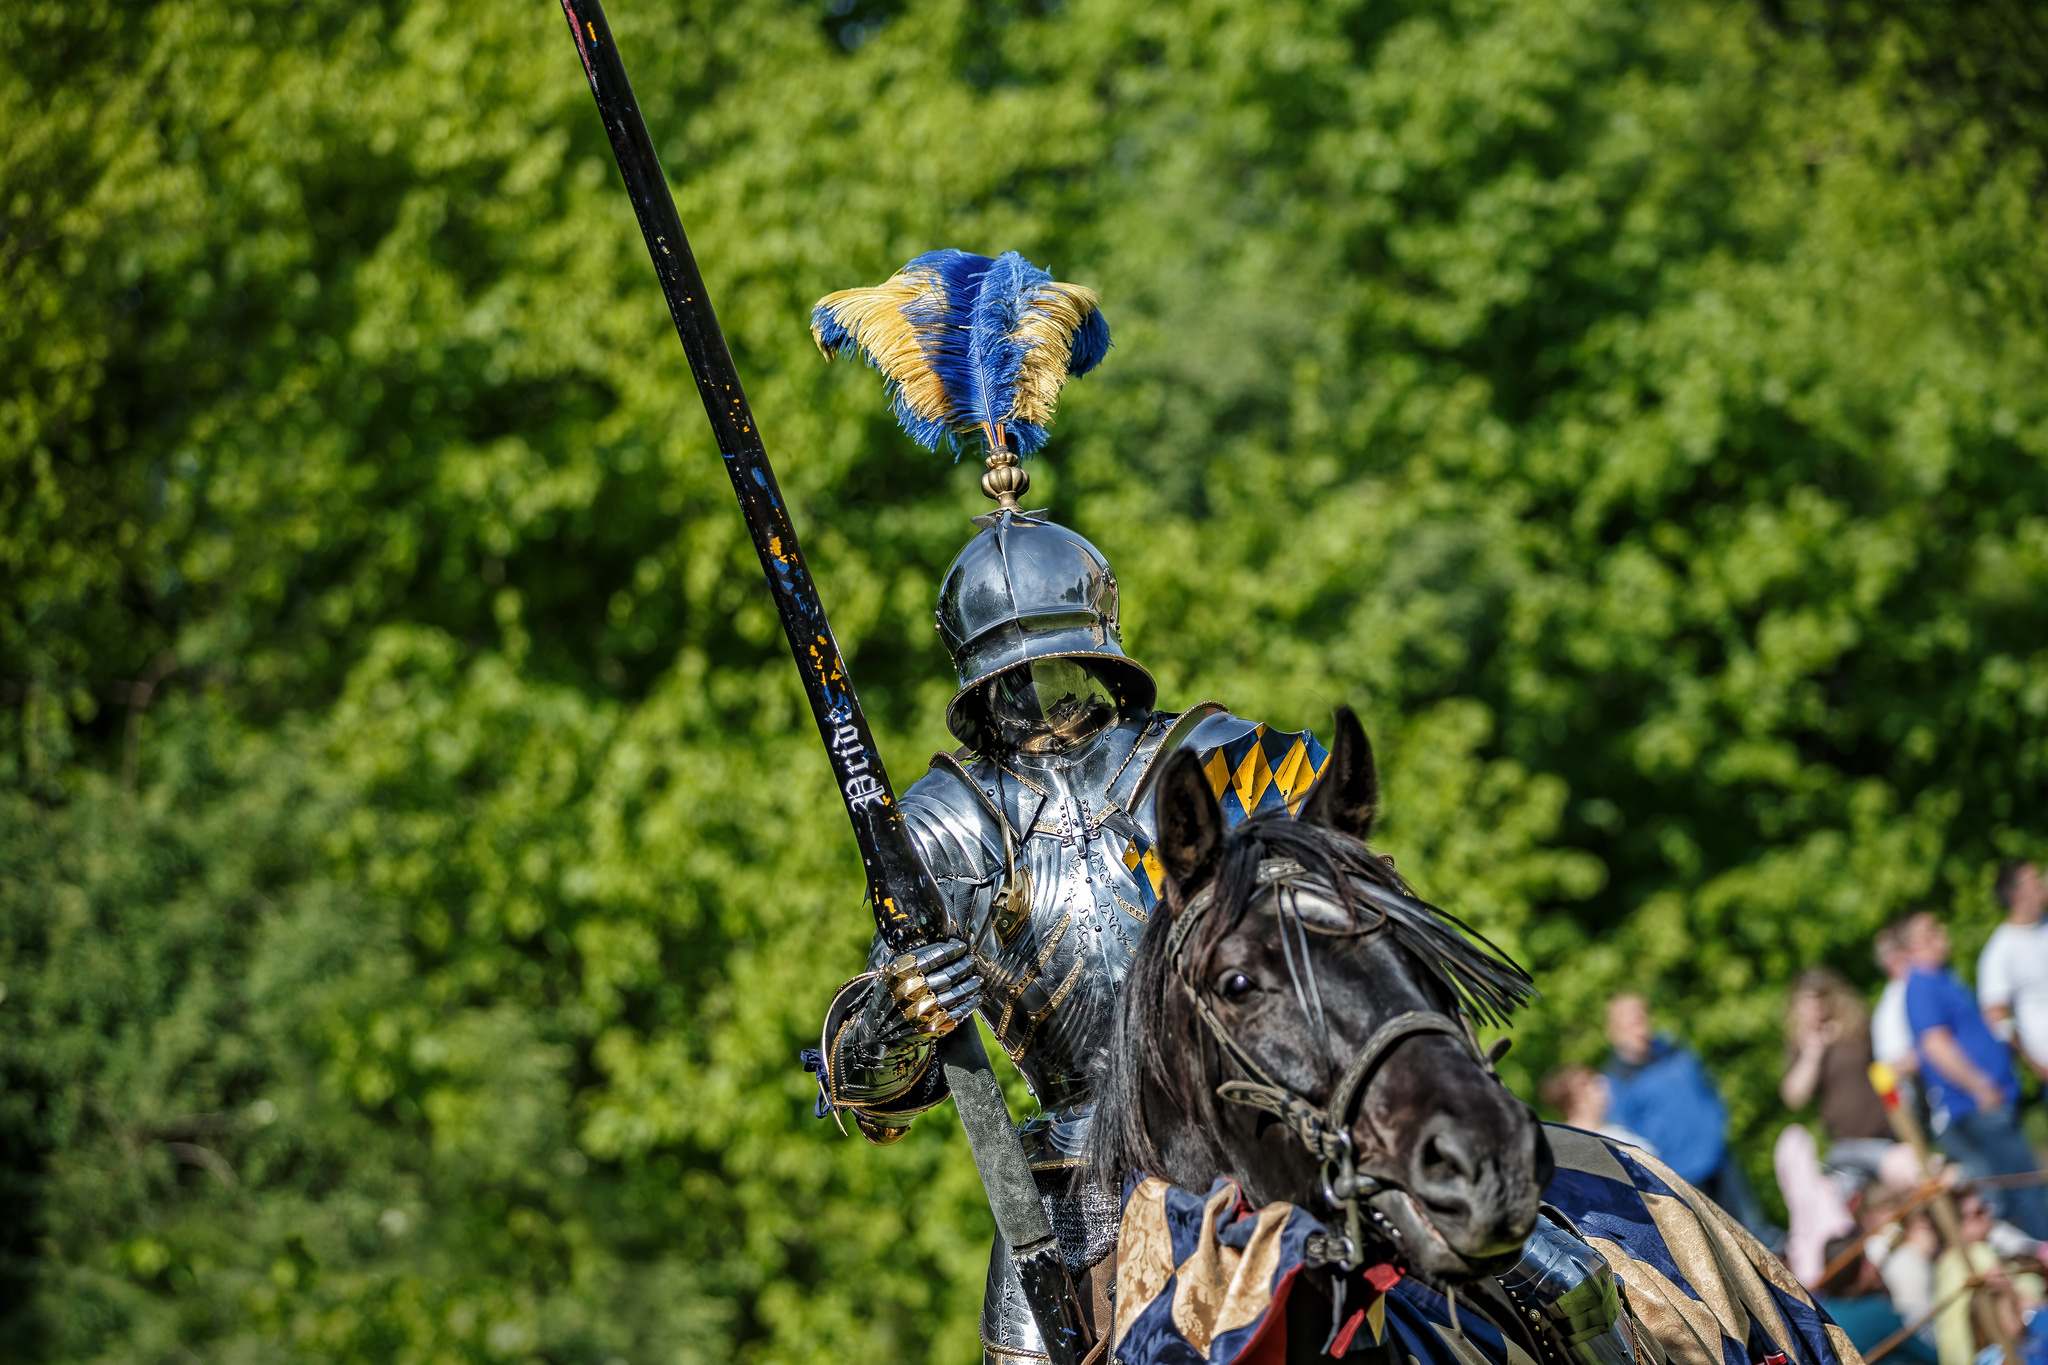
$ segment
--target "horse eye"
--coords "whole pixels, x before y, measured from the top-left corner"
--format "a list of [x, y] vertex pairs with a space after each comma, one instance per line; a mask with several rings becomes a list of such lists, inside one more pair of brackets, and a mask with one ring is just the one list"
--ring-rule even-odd
[[1219, 981], [1218, 992], [1224, 999], [1233, 1000], [1241, 999], [1253, 991], [1253, 983], [1247, 975], [1240, 971], [1225, 972]]

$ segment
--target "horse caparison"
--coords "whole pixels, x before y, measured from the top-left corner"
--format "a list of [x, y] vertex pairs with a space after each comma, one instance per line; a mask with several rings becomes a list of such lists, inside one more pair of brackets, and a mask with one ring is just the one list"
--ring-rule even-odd
[[[1460, 1297], [1498, 1330], [1502, 1345], [1476, 1357], [1492, 1363], [1577, 1358], [1555, 1327], [1531, 1327], [1496, 1277], [1516, 1259], [1549, 1186], [1561, 1223], [1597, 1222], [1587, 1240], [1623, 1282], [1622, 1314], [1637, 1365], [1715, 1365], [1736, 1357], [1801, 1365], [1861, 1365], [1854, 1345], [1758, 1241], [1651, 1155], [1563, 1126], [1550, 1135], [1498, 1080], [1470, 1025], [1501, 1022], [1535, 991], [1523, 970], [1453, 917], [1423, 901], [1367, 844], [1378, 807], [1373, 755], [1355, 715], [1340, 709], [1330, 759], [1296, 819], [1259, 817], [1228, 830], [1199, 762], [1183, 752], [1167, 764], [1155, 800], [1166, 896], [1134, 955], [1098, 1095], [1087, 1174], [1115, 1194], [1135, 1171], [1199, 1192], [1226, 1176], [1254, 1206], [1286, 1201], [1331, 1225], [1365, 1207], [1372, 1217], [1361, 1228], [1418, 1278], [1445, 1292], [1453, 1332]], [[1285, 1306], [1286, 1360], [1316, 1361], [1355, 1277], [1325, 1232]], [[1452, 1349], [1439, 1330], [1407, 1339], [1440, 1365], [1473, 1365], [1471, 1339]], [[1394, 1360], [1391, 1337], [1367, 1359]]]
[[[1366, 846], [1379, 805], [1374, 759], [1356, 716], [1339, 710], [1332, 757], [1296, 819], [1260, 816], [1226, 831], [1216, 798], [1193, 755], [1176, 755], [1157, 790], [1158, 852], [1166, 873], [1166, 906], [1149, 926], [1132, 963], [1093, 1128], [1089, 1172], [1112, 1190], [1136, 1170], [1200, 1191], [1221, 1175], [1236, 1180], [1253, 1203], [1286, 1201], [1328, 1216], [1325, 1160], [1309, 1147], [1300, 1114], [1316, 1110], [1347, 1138], [1375, 1235], [1395, 1242], [1410, 1268], [1447, 1284], [1489, 1276], [1511, 1263], [1532, 1228], [1553, 1160], [1534, 1113], [1502, 1086], [1471, 1035], [1470, 1022], [1499, 1023], [1535, 991], [1523, 970], [1451, 916], [1419, 899], [1387, 861]], [[1300, 1100], [1292, 1121], [1275, 1118], [1273, 1093]], [[1343, 1113], [1327, 1113], [1334, 1091], [1354, 1081]], [[1267, 1106], [1218, 1099], [1224, 1085]]]

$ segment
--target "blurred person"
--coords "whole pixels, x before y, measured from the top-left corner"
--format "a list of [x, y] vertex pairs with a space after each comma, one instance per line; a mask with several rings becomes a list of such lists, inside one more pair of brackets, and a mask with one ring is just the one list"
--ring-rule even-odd
[[1667, 1165], [1713, 1200], [1767, 1245], [1775, 1248], [1782, 1243], [1782, 1232], [1769, 1224], [1754, 1192], [1727, 1144], [1727, 1114], [1721, 1098], [1696, 1055], [1667, 1036], [1654, 1033], [1645, 996], [1631, 992], [1615, 996], [1607, 1010], [1606, 1033], [1614, 1052], [1604, 1072], [1613, 1091], [1613, 1115], [1620, 1123], [1650, 1139]]
[[[1905, 1199], [1905, 1188], [1880, 1181], [1866, 1187], [1855, 1213], [1864, 1237], [1864, 1255], [1879, 1271], [1894, 1308], [1904, 1322], [1917, 1321], [1933, 1306], [1934, 1261], [1941, 1249], [1940, 1239], [1924, 1206], [1902, 1218], [1898, 1216]], [[1931, 1322], [1919, 1331], [1930, 1354], [1935, 1346]]]
[[1780, 1132], [1773, 1153], [1774, 1172], [1789, 1215], [1783, 1259], [1801, 1284], [1819, 1294], [1824, 1270], [1830, 1255], [1828, 1246], [1855, 1231], [1857, 1224], [1840, 1183], [1823, 1168], [1814, 1136], [1801, 1124], [1789, 1124]]
[[1885, 1063], [1906, 1076], [1917, 1072], [1918, 1062], [1905, 1004], [1905, 986], [1912, 969], [1912, 960], [1901, 942], [1902, 928], [1910, 916], [1904, 916], [1878, 930], [1873, 942], [1873, 955], [1888, 979], [1871, 1014], [1871, 1040], [1874, 1060]]
[[[1869, 1352], [1911, 1321], [1892, 1299], [1879, 1268], [1866, 1251], [1860, 1251], [1814, 1291], [1815, 1300], [1843, 1330], [1860, 1352]], [[1930, 1332], [1910, 1334], [1887, 1356], [1919, 1365], [1938, 1365], [1938, 1355]], [[1854, 1234], [1838, 1238], [1826, 1247], [1829, 1263], [1858, 1245]]]
[[[1880, 1179], [1867, 1187], [1858, 1204], [1858, 1217], [1862, 1218], [1864, 1209], [1881, 1207], [1887, 1190], [1903, 1199], [1897, 1192], [1917, 1190], [1931, 1178], [1952, 1190], [1968, 1185], [1959, 1167], [1952, 1163], [1941, 1165], [1938, 1176], [1932, 1176], [1908, 1143], [1893, 1144], [1882, 1165]], [[2013, 1225], [2001, 1219], [1994, 1223], [1988, 1241], [2003, 1256], [2043, 1260], [2048, 1244], [2038, 1241]]]
[[1564, 1124], [1598, 1134], [1658, 1156], [1657, 1148], [1645, 1137], [1611, 1119], [1612, 1090], [1606, 1077], [1584, 1066], [1567, 1066], [1549, 1074], [1539, 1086], [1538, 1099], [1558, 1114]]
[[1822, 1128], [1830, 1142], [1827, 1159], [1830, 1166], [1853, 1169], [1867, 1179], [1876, 1175], [1879, 1163], [1893, 1141], [1891, 1126], [1868, 1074], [1873, 1055], [1869, 1017], [1861, 998], [1838, 972], [1824, 966], [1807, 969], [1794, 981], [1788, 1001], [1786, 1025], [1786, 1062], [1779, 1092], [1787, 1107], [1796, 1111], [1817, 1102]]
[[1971, 1307], [1973, 1295], [1957, 1293], [1973, 1275], [1982, 1275], [2003, 1332], [2017, 1340], [2026, 1334], [2020, 1310], [2040, 1301], [2040, 1281], [2036, 1277], [2010, 1275], [1990, 1239], [1995, 1221], [1990, 1204], [1974, 1192], [1965, 1192], [1956, 1201], [1963, 1247], [1946, 1249], [1936, 1262], [1933, 1289], [1935, 1303], [1957, 1296], [1936, 1314], [1934, 1329], [1940, 1365], [1972, 1365], [1980, 1348], [1991, 1343], [1981, 1340]]
[[[1934, 914], [1922, 911], [1909, 918], [1900, 939], [1913, 964], [1907, 983], [1906, 1000], [1937, 1142], [1971, 1176], [2014, 1175], [2035, 1171], [2036, 1160], [2017, 1123], [2018, 1084], [2008, 1049], [1990, 1031], [1971, 993], [1947, 967], [1952, 945], [1946, 928]], [[1996, 1212], [2037, 1240], [2048, 1236], [2048, 1200], [2039, 1184], [1992, 1192]]]
[[1878, 930], [1873, 941], [1873, 957], [1887, 980], [1871, 1013], [1871, 1036], [1873, 1059], [1890, 1067], [1898, 1104], [1917, 1119], [1923, 1132], [1931, 1125], [1918, 1075], [1919, 1063], [1905, 1006], [1905, 985], [1913, 964], [1901, 941], [1901, 931], [1908, 916], [1901, 916]]
[[1977, 977], [1978, 1002], [1993, 1031], [2010, 1044], [2017, 1055], [2036, 1075], [2048, 1079], [2048, 929], [2042, 929], [2043, 910], [2048, 910], [2048, 884], [2036, 863], [2013, 859], [2001, 865], [1993, 892], [2006, 912], [2006, 919], [1991, 935], [1979, 957]]

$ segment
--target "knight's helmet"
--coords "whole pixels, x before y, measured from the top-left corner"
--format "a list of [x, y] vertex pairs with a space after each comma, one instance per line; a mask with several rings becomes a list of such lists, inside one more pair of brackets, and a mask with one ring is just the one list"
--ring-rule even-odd
[[961, 683], [946, 715], [949, 731], [977, 747], [998, 736], [1004, 716], [1044, 710], [1039, 721], [1084, 724], [1091, 704], [1123, 710], [1146, 710], [1157, 697], [1152, 676], [1122, 652], [1115, 580], [1105, 557], [1083, 537], [1020, 507], [1030, 479], [1019, 461], [1041, 447], [1065, 378], [1084, 373], [1101, 360], [1111, 341], [1093, 291], [1059, 282], [1012, 251], [994, 259], [945, 249], [917, 257], [881, 286], [841, 291], [823, 298], [813, 311], [813, 335], [827, 356], [859, 355], [883, 372], [896, 417], [913, 439], [929, 450], [979, 436], [988, 450], [982, 486], [1000, 510], [974, 519], [982, 529], [956, 559], [943, 580], [936, 618]]
[[947, 711], [948, 730], [968, 744], [982, 743], [990, 721], [984, 685], [999, 674], [1027, 663], [1074, 659], [1110, 688], [1119, 711], [1148, 710], [1157, 696], [1152, 675], [1124, 654], [1119, 633], [1117, 583], [1106, 559], [1090, 542], [1071, 530], [1007, 507], [981, 520], [988, 523], [955, 560], [941, 584], [937, 617], [939, 631], [954, 661], [960, 686]]

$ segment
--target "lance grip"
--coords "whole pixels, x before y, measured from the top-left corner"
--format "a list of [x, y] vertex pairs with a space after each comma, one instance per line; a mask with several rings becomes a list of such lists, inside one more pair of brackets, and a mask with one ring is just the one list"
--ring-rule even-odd
[[[943, 908], [930, 873], [918, 858], [804, 557], [599, 0], [560, 0], [718, 445], [770, 588], [860, 849], [879, 933], [896, 950], [920, 945], [943, 932]], [[937, 1051], [1001, 1234], [1021, 1272], [1025, 1293], [1054, 1365], [1072, 1365], [1091, 1346], [1073, 1287], [978, 1031], [971, 1022], [938, 1039]]]

